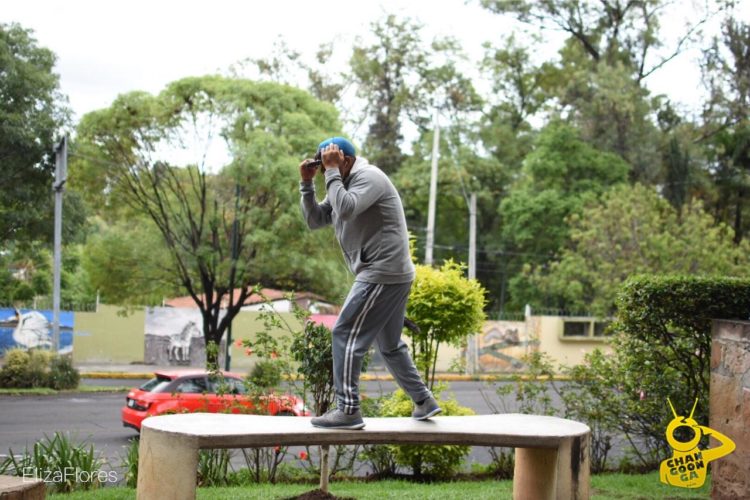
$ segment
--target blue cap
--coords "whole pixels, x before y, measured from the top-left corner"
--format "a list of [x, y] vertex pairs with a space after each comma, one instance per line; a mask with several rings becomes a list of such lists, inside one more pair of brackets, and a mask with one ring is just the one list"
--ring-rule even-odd
[[321, 142], [318, 147], [318, 152], [330, 144], [336, 144], [345, 156], [355, 156], [355, 149], [353, 145], [346, 139], [342, 137], [332, 137]]

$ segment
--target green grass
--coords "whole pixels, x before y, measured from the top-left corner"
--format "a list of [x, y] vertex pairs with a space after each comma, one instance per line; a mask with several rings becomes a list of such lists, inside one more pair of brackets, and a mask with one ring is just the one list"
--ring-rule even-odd
[[124, 386], [108, 386], [82, 385], [75, 389], [65, 390], [57, 390], [49, 388], [27, 388], [23, 389], [13, 388], [0, 388], [0, 395], [19, 396], [27, 396], [52, 395], [72, 393], [88, 393], [111, 392], [126, 392], [132, 387]]
[[[512, 495], [512, 481], [487, 481], [423, 484], [390, 480], [375, 482], [335, 482], [330, 485], [330, 492], [336, 496], [355, 498], [359, 500], [403, 499], [410, 500], [438, 498], [452, 500], [492, 498], [501, 499], [510, 499]], [[602, 500], [613, 500], [670, 499], [674, 500], [710, 498], [710, 480], [701, 488], [693, 490], [669, 486], [660, 483], [657, 472], [642, 475], [606, 474], [593, 476], [591, 483], [591, 498]], [[271, 499], [291, 497], [314, 489], [316, 485], [302, 484], [263, 484], [245, 487], [209, 488], [199, 488], [197, 498], [202, 500]], [[62, 495], [48, 495], [49, 500], [130, 500], [135, 498], [135, 490], [119, 487]]]

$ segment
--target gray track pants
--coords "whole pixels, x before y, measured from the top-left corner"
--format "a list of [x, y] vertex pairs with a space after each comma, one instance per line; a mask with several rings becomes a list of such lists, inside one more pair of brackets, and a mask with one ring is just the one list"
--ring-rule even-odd
[[407, 346], [401, 337], [407, 301], [412, 283], [387, 285], [361, 282], [355, 282], [350, 290], [338, 319], [333, 329], [333, 361], [334, 381], [338, 407], [346, 413], [351, 414], [359, 409], [360, 401], [358, 388], [362, 359], [375, 340], [384, 359], [388, 369], [400, 387], [415, 401], [421, 401], [432, 395], [421, 378], [412, 360]]

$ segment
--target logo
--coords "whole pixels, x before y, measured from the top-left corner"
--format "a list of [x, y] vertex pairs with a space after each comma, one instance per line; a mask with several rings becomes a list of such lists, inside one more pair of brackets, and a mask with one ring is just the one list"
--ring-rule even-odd
[[[699, 488], [704, 484], [707, 474], [707, 464], [733, 452], [736, 446], [730, 438], [717, 431], [705, 426], [701, 426], [692, 418], [698, 401], [697, 398], [688, 417], [680, 416], [674, 410], [671, 401], [667, 399], [671, 410], [674, 417], [667, 426], [666, 435], [669, 446], [673, 449], [672, 457], [661, 462], [660, 467], [660, 478], [661, 482], [669, 485], [686, 488]], [[711, 436], [721, 443], [718, 447], [699, 449], [698, 446], [703, 436]], [[675, 432], [680, 438], [676, 437]]]

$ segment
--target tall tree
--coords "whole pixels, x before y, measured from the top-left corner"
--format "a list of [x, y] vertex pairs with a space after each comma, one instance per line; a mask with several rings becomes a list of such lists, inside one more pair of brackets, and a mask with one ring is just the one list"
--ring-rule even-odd
[[59, 91], [59, 76], [53, 72], [56, 57], [50, 50], [38, 45], [32, 31], [15, 24], [0, 24], [0, 160], [3, 172], [3, 188], [0, 192], [0, 240], [35, 239], [42, 235], [52, 234], [51, 215], [51, 185], [53, 180], [55, 140], [68, 119], [68, 112], [65, 106], [65, 99]]
[[750, 215], [750, 25], [735, 20], [730, 17], [725, 21], [721, 40], [715, 38], [710, 46], [704, 53], [703, 67], [704, 82], [710, 93], [703, 112], [705, 129], [704, 138], [709, 154], [709, 168], [717, 186], [718, 194], [715, 209], [718, 219], [733, 226], [736, 243], [747, 235], [750, 229], [747, 219]]
[[365, 115], [371, 120], [363, 149], [369, 160], [388, 173], [397, 171], [406, 157], [402, 151], [403, 127], [407, 119], [422, 129], [428, 126], [436, 106], [452, 112], [477, 109], [481, 100], [468, 79], [457, 69], [456, 62], [461, 56], [457, 41], [448, 39], [435, 40], [428, 49], [422, 38], [422, 26], [408, 18], [402, 20], [393, 15], [389, 15], [372, 25], [372, 33], [375, 38], [374, 43], [368, 45], [361, 41], [355, 45], [350, 62], [354, 83], [357, 88], [357, 94], [365, 103]]
[[[502, 201], [499, 210], [502, 223], [502, 234], [507, 245], [505, 250], [517, 258], [511, 261], [516, 267], [510, 275], [515, 275], [523, 264], [542, 266], [554, 259], [568, 242], [569, 228], [566, 223], [567, 218], [580, 213], [586, 204], [596, 199], [612, 186], [626, 181], [629, 167], [623, 159], [614, 154], [595, 149], [581, 139], [577, 130], [563, 123], [553, 121], [543, 129], [538, 138], [536, 149], [526, 157], [521, 177], [509, 196]], [[520, 275], [511, 280], [511, 306], [519, 311], [534, 294], [533, 287]]]
[[663, 46], [659, 33], [661, 12], [672, 4], [666, 0], [603, 0], [595, 2], [584, 0], [481, 0], [481, 4], [492, 12], [512, 15], [523, 22], [533, 24], [543, 28], [562, 31], [568, 34], [571, 41], [594, 63], [602, 62], [613, 67], [620, 65], [627, 67], [635, 81], [639, 84], [642, 80], [661, 68], [668, 62], [681, 53], [689, 42], [698, 35], [700, 29], [711, 16], [725, 7], [725, 2], [708, 2], [704, 11], [698, 13], [698, 18], [691, 23], [677, 41], [663, 54], [654, 53]]
[[622, 283], [633, 274], [670, 274], [736, 276], [748, 276], [750, 248], [746, 241], [739, 247], [732, 243], [733, 231], [728, 225], [714, 223], [713, 217], [705, 211], [701, 202], [688, 203], [684, 208], [682, 216], [652, 188], [637, 185], [616, 187], [606, 194], [600, 202], [590, 204], [581, 214], [571, 218], [571, 243], [547, 269], [537, 267], [530, 276], [536, 296], [531, 299], [534, 304], [551, 305], [574, 311], [589, 311], [602, 317], [614, 313], [614, 301]]
[[[207, 343], [217, 343], [256, 285], [296, 284], [304, 286], [314, 282], [328, 287], [328, 296], [345, 289], [347, 278], [338, 259], [333, 257], [331, 233], [311, 233], [305, 229], [298, 211], [298, 163], [310, 155], [321, 138], [340, 133], [335, 108], [312, 98], [307, 92], [281, 85], [218, 77], [187, 78], [171, 83], [158, 97], [138, 92], [120, 96], [110, 108], [85, 115], [79, 127], [79, 140], [72, 156], [87, 160], [79, 168], [99, 168], [102, 177], [107, 177], [123, 199], [152, 220], [163, 237], [168, 253], [170, 274], [194, 300], [203, 318], [203, 332]], [[177, 166], [187, 156], [186, 166]]]

